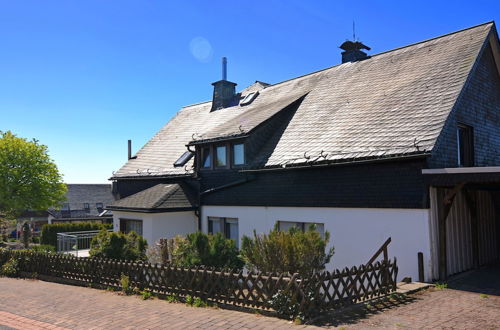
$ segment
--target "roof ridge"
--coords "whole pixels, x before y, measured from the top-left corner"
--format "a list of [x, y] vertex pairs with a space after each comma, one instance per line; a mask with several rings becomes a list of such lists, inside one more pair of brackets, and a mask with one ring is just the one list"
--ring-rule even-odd
[[456, 34], [460, 33], [480, 27], [484, 25], [490, 24], [494, 23], [494, 21], [491, 21], [483, 23], [477, 25], [459, 30], [441, 35], [427, 39], [410, 44], [396, 48], [378, 53], [370, 56], [372, 56], [372, 57], [399, 50], [409, 47], [428, 42], [438, 39], [450, 36]]
[[[410, 44], [403, 46], [395, 48], [371, 55], [370, 57], [378, 56], [384, 54], [399, 50], [416, 45], [445, 37], [470, 30], [489, 24], [495, 24], [494, 20], [486, 22], [470, 27], [448, 33], [427, 39]], [[346, 63], [341, 63], [328, 67], [315, 71], [301, 75], [288, 79], [272, 84], [268, 84], [267, 88], [271, 88], [278, 85], [297, 79], [322, 72], [345, 64]], [[211, 100], [196, 103], [184, 106], [181, 109], [212, 102]], [[260, 82], [257, 79], [256, 82]]]

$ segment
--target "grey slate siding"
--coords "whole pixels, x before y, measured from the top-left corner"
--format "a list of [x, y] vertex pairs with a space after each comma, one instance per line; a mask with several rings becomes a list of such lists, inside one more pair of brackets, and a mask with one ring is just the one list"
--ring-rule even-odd
[[376, 208], [427, 208], [427, 195], [421, 172], [425, 165], [425, 160], [414, 160], [357, 165], [353, 165], [297, 170], [280, 170], [258, 173], [246, 183], [202, 196], [202, 205], [255, 206], [286, 206], [309, 207], [353, 207]]
[[500, 78], [495, 64], [491, 48], [488, 44], [477, 66], [464, 90], [462, 95], [439, 137], [437, 144], [429, 161], [429, 168], [457, 167], [457, 137], [456, 133], [457, 123], [463, 123], [473, 127], [474, 133], [475, 166], [500, 166]]

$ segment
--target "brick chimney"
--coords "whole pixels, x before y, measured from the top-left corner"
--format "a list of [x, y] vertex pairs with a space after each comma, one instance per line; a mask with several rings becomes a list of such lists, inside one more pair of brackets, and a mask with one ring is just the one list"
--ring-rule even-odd
[[235, 105], [239, 102], [236, 97], [236, 93], [235, 88], [237, 84], [227, 80], [227, 58], [223, 56], [222, 61], [222, 80], [217, 81], [212, 84], [214, 87], [212, 107], [211, 111], [214, 111]]
[[346, 41], [339, 47], [345, 51], [341, 53], [342, 57], [342, 63], [360, 61], [369, 58], [367, 54], [360, 49], [370, 50], [371, 48], [358, 41]]

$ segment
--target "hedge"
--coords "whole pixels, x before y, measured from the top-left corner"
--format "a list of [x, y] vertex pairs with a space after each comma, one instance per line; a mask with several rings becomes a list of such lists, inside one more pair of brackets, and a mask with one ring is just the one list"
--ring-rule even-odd
[[57, 233], [68, 232], [87, 231], [91, 231], [105, 229], [112, 229], [112, 224], [104, 224], [88, 222], [83, 222], [81, 223], [69, 223], [51, 224], [47, 224], [43, 225], [40, 239], [40, 243], [43, 244], [50, 245], [57, 249]]

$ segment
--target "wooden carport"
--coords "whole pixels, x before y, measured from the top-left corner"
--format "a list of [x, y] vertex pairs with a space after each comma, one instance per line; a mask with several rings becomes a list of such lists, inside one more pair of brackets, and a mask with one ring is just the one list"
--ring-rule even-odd
[[425, 181], [429, 188], [430, 202], [430, 220], [431, 247], [433, 274], [434, 279], [446, 280], [450, 275], [470, 269], [476, 269], [483, 265], [497, 261], [500, 256], [500, 167], [470, 167], [462, 168], [426, 169], [422, 171]]

